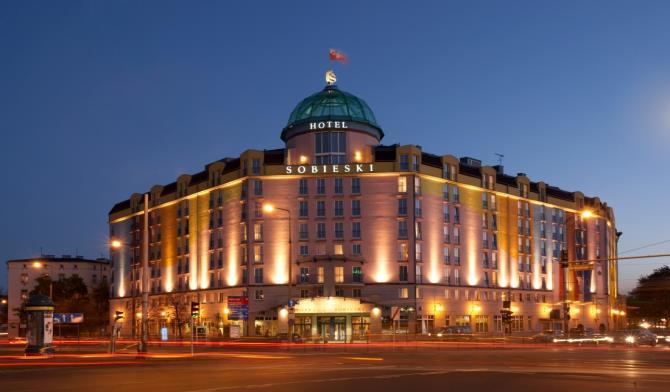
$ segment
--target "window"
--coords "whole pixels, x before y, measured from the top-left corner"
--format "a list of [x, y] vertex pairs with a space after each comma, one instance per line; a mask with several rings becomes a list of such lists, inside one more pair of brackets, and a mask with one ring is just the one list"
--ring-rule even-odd
[[343, 239], [343, 222], [336, 222], [334, 226], [334, 234], [336, 239]]
[[300, 245], [299, 252], [300, 252], [300, 256], [308, 256], [309, 254], [309, 252], [308, 245]]
[[398, 200], [398, 215], [405, 216], [407, 215], [407, 199], [403, 198], [399, 199]]
[[406, 265], [402, 265], [398, 267], [398, 280], [400, 280], [402, 282], [406, 282], [410, 279], [409, 278], [407, 271], [407, 267]]
[[352, 297], [357, 298], [362, 296], [362, 290], [359, 288], [354, 288], [352, 292]]
[[482, 193], [482, 208], [484, 209], [488, 209], [488, 198], [487, 193]]
[[356, 177], [355, 177], [351, 179], [351, 193], [354, 194], [359, 194], [360, 192], [360, 178]]
[[407, 261], [408, 259], [408, 245], [406, 242], [402, 242], [398, 244], [398, 260], [401, 261]]
[[318, 267], [317, 272], [317, 283], [324, 283], [324, 267]]
[[416, 221], [415, 224], [415, 239], [420, 240], [422, 239], [422, 224], [420, 221]]
[[449, 199], [449, 184], [445, 184], [447, 183], [443, 184], [443, 199], [446, 201], [450, 200]]
[[407, 238], [408, 234], [407, 221], [405, 220], [402, 220], [398, 221], [398, 238], [404, 239]]
[[408, 292], [408, 288], [404, 287], [405, 288], [400, 288], [399, 291], [398, 297], [401, 299], [406, 299], [409, 297]]
[[453, 201], [457, 203], [460, 201], [459, 192], [459, 188], [456, 186], [454, 186], [453, 189]]
[[309, 281], [309, 268], [307, 267], [301, 267], [300, 270], [300, 283], [308, 283]]
[[352, 222], [352, 238], [356, 239], [360, 239], [361, 237], [361, 227], [360, 222]]
[[334, 203], [334, 216], [339, 217], [343, 216], [343, 200], [335, 200]]
[[408, 155], [406, 154], [401, 154], [400, 157], [400, 170], [406, 171], [409, 170], [409, 162]]
[[412, 166], [414, 171], [419, 171], [419, 166], [420, 162], [418, 158], [418, 155], [414, 155], [413, 153], [412, 158]]
[[326, 227], [325, 223], [317, 223], [317, 239], [323, 240], [326, 239]]
[[339, 297], [343, 297], [344, 295], [344, 289], [340, 287], [336, 287], [335, 290], [335, 296]]
[[488, 316], [486, 315], [476, 315], [475, 318], [475, 332], [480, 333], [487, 333], [488, 331]]
[[419, 199], [415, 199], [415, 216], [417, 217], [421, 217], [422, 215], [422, 201]]
[[255, 290], [255, 300], [264, 300], [264, 294], [263, 290]]
[[358, 256], [362, 255], [361, 254], [361, 244], [352, 244], [352, 254]]
[[344, 281], [344, 267], [340, 266], [336, 266], [334, 269], [335, 281], [337, 283], [343, 283]]
[[458, 245], [459, 243], [460, 245], [460, 230], [458, 227], [454, 227], [453, 230], [453, 243]]
[[263, 268], [261, 267], [257, 267], [259, 268], [254, 268], [254, 282], [257, 284], [262, 284], [263, 282]]
[[342, 194], [343, 192], [343, 182], [342, 178], [335, 178], [334, 181], [334, 193], [337, 194]]
[[352, 268], [352, 278], [353, 282], [357, 282], [358, 283], [362, 282], [362, 268], [357, 266]]
[[416, 243], [415, 246], [415, 260], [417, 261], [421, 261], [422, 259], [422, 246], [420, 243]]
[[325, 201], [321, 200], [320, 200], [316, 202], [317, 210], [317, 217], [325, 217], [326, 213]]
[[406, 193], [407, 191], [407, 177], [405, 176], [401, 176], [399, 177], [398, 178], [398, 193]]
[[308, 224], [306, 223], [300, 223], [299, 226], [299, 238], [302, 240], [308, 239]]
[[259, 175], [261, 170], [261, 162], [259, 158], [256, 158], [252, 159], [252, 174], [255, 175]]
[[343, 250], [343, 244], [339, 243], [335, 244], [334, 245], [334, 254], [337, 255], [341, 255], [344, 253]]
[[352, 216], [360, 216], [361, 213], [360, 208], [360, 200], [359, 200], [356, 199], [351, 201], [351, 208], [352, 208], [351, 212]]
[[308, 193], [308, 180], [305, 178], [303, 178], [299, 180], [299, 194], [302, 195], [307, 195]]
[[320, 195], [324, 195], [326, 192], [326, 179], [322, 178], [318, 178], [316, 181], [317, 186], [316, 191], [317, 194]]
[[421, 195], [421, 180], [419, 177], [415, 177], [414, 180], [414, 194], [417, 195]]
[[449, 206], [446, 204], [444, 204], [443, 207], [443, 222], [447, 223], [450, 221]]
[[254, 245], [254, 262], [257, 263], [262, 263], [263, 261], [263, 246], [261, 245]]
[[453, 215], [454, 219], [454, 223], [456, 224], [460, 224], [460, 210], [458, 206], [454, 207], [454, 213]]
[[460, 265], [460, 248], [454, 248], [453, 254], [454, 256], [454, 264], [456, 265]]
[[305, 218], [308, 217], [308, 202], [306, 201], [300, 201], [299, 204], [299, 215], [301, 218]]
[[445, 243], [449, 243], [450, 241], [450, 230], [448, 225], [444, 225], [443, 228], [443, 242]]
[[263, 194], [263, 184], [261, 180], [255, 180], [253, 181], [254, 187], [254, 195], [258, 196], [262, 196]]
[[254, 241], [263, 241], [263, 224], [261, 223], [255, 223], [254, 226]]
[[343, 132], [336, 131], [338, 132], [322, 132], [316, 133], [315, 137], [316, 146], [315, 150], [316, 154], [316, 164], [344, 164], [346, 160], [346, 134]]
[[450, 264], [450, 252], [448, 247], [444, 247], [443, 250], [443, 262], [446, 264]]

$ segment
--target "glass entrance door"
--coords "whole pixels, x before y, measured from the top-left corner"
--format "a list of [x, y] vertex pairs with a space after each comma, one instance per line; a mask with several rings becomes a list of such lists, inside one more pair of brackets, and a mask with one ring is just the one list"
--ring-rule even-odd
[[343, 342], [346, 341], [346, 317], [340, 317], [322, 316], [318, 318], [318, 325], [319, 331], [321, 335], [325, 341], [339, 341]]

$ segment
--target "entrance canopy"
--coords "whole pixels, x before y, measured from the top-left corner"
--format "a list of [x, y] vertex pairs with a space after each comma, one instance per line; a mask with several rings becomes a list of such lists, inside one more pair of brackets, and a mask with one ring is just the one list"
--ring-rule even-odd
[[374, 305], [369, 303], [362, 303], [359, 299], [342, 297], [319, 297], [315, 298], [306, 298], [300, 299], [298, 303], [295, 307], [295, 314], [353, 314], [370, 313], [374, 307]]

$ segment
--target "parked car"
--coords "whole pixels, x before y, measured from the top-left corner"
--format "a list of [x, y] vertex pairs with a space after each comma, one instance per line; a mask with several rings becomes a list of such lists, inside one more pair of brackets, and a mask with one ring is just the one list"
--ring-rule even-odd
[[[288, 333], [279, 333], [276, 335], [276, 339], [281, 342], [287, 342], [289, 341], [289, 337]], [[303, 343], [303, 339], [299, 334], [295, 333], [294, 333], [292, 337], [292, 342], [295, 343]]]
[[629, 330], [619, 330], [614, 332], [611, 336], [611, 343], [615, 344], [638, 345], [649, 345], [653, 347], [657, 344], [658, 340], [657, 335], [653, 333], [646, 329], [633, 329]]
[[532, 336], [532, 341], [536, 343], [550, 343], [554, 342], [554, 339], [564, 339], [565, 337], [564, 333], [559, 330], [545, 330], [539, 334]]
[[467, 325], [465, 326], [450, 326], [440, 329], [435, 335], [439, 338], [446, 340], [473, 340], [473, 332], [471, 326]]

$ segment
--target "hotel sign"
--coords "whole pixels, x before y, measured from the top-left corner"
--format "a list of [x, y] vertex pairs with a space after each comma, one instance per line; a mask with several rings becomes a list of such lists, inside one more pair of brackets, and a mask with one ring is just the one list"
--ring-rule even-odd
[[323, 121], [319, 122], [309, 122], [309, 130], [330, 129], [349, 129], [348, 125], [346, 121]]
[[308, 174], [340, 174], [363, 173], [375, 173], [375, 168], [373, 163], [352, 163], [350, 164], [340, 164], [312, 165], [289, 165], [285, 166], [285, 173], [290, 175], [297, 174], [301, 175]]

